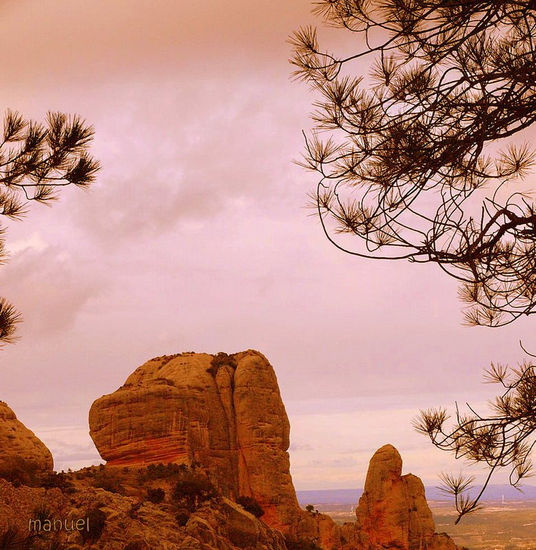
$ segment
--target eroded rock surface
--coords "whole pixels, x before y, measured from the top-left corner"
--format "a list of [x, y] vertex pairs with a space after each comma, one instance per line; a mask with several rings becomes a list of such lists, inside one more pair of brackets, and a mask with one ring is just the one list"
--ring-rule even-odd
[[[435, 534], [435, 526], [420, 479], [410, 474], [402, 477], [402, 460], [394, 447], [388, 445], [379, 449], [371, 460], [364, 492], [356, 512], [358, 522], [339, 526], [327, 515], [306, 513], [299, 508], [290, 473], [288, 449], [290, 427], [273, 368], [261, 353], [251, 350], [231, 355], [185, 353], [152, 359], [134, 371], [118, 390], [95, 401], [89, 415], [90, 433], [102, 457], [108, 462], [108, 466], [141, 466], [153, 463], [181, 463], [201, 466], [226, 497], [250, 496], [256, 499], [265, 511], [262, 521], [292, 537], [315, 542], [325, 550], [377, 550], [389, 548], [403, 550], [459, 550], [448, 536]], [[201, 518], [196, 527], [203, 531]], [[234, 511], [227, 509], [232, 519]]]
[[20, 469], [38, 474], [52, 471], [53, 465], [53, 459], [50, 451], [38, 437], [21, 422], [17, 418], [15, 414], [5, 402], [0, 401], [0, 471], [4, 472], [8, 472], [13, 469]]
[[283, 528], [293, 523], [295, 513], [299, 508], [290, 474], [288, 449], [290, 427], [273, 368], [261, 353], [254, 351], [247, 351], [230, 356], [187, 353], [153, 359], [138, 368], [117, 391], [94, 402], [89, 415], [90, 433], [101, 456], [111, 465], [131, 465], [172, 462], [201, 465], [224, 493], [231, 497], [253, 496], [265, 510], [265, 519], [269, 524]]

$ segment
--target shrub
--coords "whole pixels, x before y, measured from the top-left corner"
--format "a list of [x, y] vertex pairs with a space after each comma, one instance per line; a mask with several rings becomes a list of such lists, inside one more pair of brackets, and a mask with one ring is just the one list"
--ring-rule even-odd
[[150, 464], [146, 468], [139, 471], [138, 478], [139, 482], [142, 483], [149, 481], [160, 479], [178, 478], [180, 474], [187, 471], [188, 467], [183, 464], [169, 463], [165, 466], [162, 462], [157, 464]]
[[300, 539], [291, 537], [287, 535], [285, 539], [287, 550], [322, 550], [313, 540], [307, 539]]
[[119, 477], [115, 473], [104, 470], [99, 470], [96, 474], [93, 481], [93, 487], [101, 488], [107, 491], [117, 493], [122, 493], [124, 490]]
[[207, 477], [201, 474], [197, 474], [193, 472], [185, 472], [177, 482], [173, 491], [173, 499], [177, 504], [181, 504], [190, 511], [194, 511], [200, 504], [217, 496], [217, 490]]
[[0, 477], [10, 482], [15, 486], [26, 485], [33, 486], [38, 484], [38, 478], [37, 465], [29, 462], [18, 456], [4, 458], [1, 468], [0, 466]]
[[88, 511], [87, 516], [89, 524], [89, 532], [84, 530], [79, 533], [81, 533], [84, 544], [87, 542], [92, 543], [100, 539], [101, 536], [106, 524], [106, 515], [99, 507], [94, 507]]
[[137, 541], [132, 541], [127, 544], [124, 548], [123, 550], [146, 550], [148, 547], [146, 543], [143, 541], [139, 540]]
[[165, 498], [165, 493], [164, 489], [160, 488], [149, 488], [147, 491], [147, 497], [149, 501], [155, 504], [161, 503]]
[[306, 511], [312, 513], [313, 513], [315, 509], [313, 505], [309, 504], [305, 507], [305, 509]]
[[235, 369], [237, 368], [237, 364], [234, 356], [228, 354], [223, 352], [221, 352], [212, 357], [211, 366], [206, 370], [214, 377], [215, 377], [220, 367], [227, 365]]
[[8, 525], [4, 531], [0, 533], [0, 550], [25, 550], [30, 548], [33, 537], [32, 536], [22, 532], [16, 527], [12, 525]]
[[176, 519], [177, 523], [180, 527], [185, 526], [189, 519], [191, 514], [187, 509], [182, 508], [177, 511], [176, 515]]
[[139, 510], [142, 506], [143, 502], [137, 502], [133, 504], [132, 504], [128, 512], [128, 516], [132, 519], [137, 519], [138, 517], [138, 512]]
[[255, 498], [248, 496], [241, 496], [237, 498], [236, 502], [240, 505], [247, 511], [252, 514], [256, 517], [259, 518], [265, 514], [263, 509]]
[[55, 472], [51, 472], [41, 477], [40, 486], [48, 489], [51, 488], [59, 488], [63, 492], [69, 493], [73, 493], [75, 490], [73, 483], [70, 480], [68, 475], [63, 472], [57, 473]]
[[47, 503], [42, 502], [35, 507], [33, 511], [33, 519], [39, 520], [42, 525], [46, 520], [50, 520], [52, 513], [50, 509], [46, 504]]

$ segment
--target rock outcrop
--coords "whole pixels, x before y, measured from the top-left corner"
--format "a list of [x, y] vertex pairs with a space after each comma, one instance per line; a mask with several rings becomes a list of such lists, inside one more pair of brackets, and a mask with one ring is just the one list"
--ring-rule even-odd
[[377, 550], [389, 548], [401, 550], [458, 550], [448, 535], [436, 535], [434, 522], [426, 501], [422, 482], [413, 475], [401, 476], [402, 462], [397, 450], [388, 445], [377, 451], [371, 461], [364, 492], [356, 512], [358, 522], [338, 526], [329, 516], [305, 512], [299, 508], [290, 473], [288, 449], [290, 428], [273, 368], [261, 353], [251, 350], [231, 355], [185, 353], [152, 359], [134, 371], [118, 390], [95, 401], [89, 413], [90, 435], [108, 467], [143, 466], [153, 463], [176, 463], [202, 467], [225, 497], [251, 496], [264, 508], [263, 522], [291, 537], [315, 542], [325, 550]]
[[7, 474], [14, 470], [35, 474], [51, 472], [53, 468], [53, 459], [51, 453], [38, 437], [21, 422], [17, 418], [15, 414], [5, 402], [0, 401], [0, 472]]
[[448, 536], [436, 534], [433, 517], [426, 500], [424, 487], [420, 479], [412, 474], [402, 475], [402, 459], [397, 450], [391, 445], [385, 445], [378, 450], [371, 459], [367, 475], [363, 494], [356, 509], [357, 523], [356, 527], [360, 544], [363, 550], [377, 550], [388, 548], [403, 550], [454, 550], [458, 548]]
[[109, 465], [134, 465], [172, 462], [201, 465], [224, 493], [230, 497], [250, 496], [256, 499], [265, 510], [265, 519], [269, 524], [284, 529], [295, 522], [295, 515], [299, 508], [290, 473], [288, 449], [290, 427], [273, 368], [262, 354], [254, 350], [230, 355], [222, 354], [217, 355], [186, 353], [152, 359], [137, 369], [118, 390], [95, 401], [89, 413], [90, 434], [99, 452]]

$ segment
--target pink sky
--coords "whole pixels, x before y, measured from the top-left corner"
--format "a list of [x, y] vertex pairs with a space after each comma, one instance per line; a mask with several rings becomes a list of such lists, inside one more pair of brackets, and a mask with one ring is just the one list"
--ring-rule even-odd
[[53, 451], [57, 468], [78, 467], [99, 460], [87, 432], [87, 413], [93, 400], [116, 389], [136, 367], [152, 356], [183, 351], [233, 352], [254, 347], [266, 354], [276, 370], [292, 426], [291, 468], [298, 488], [356, 487], [362, 485], [367, 463], [375, 449], [388, 442], [400, 448], [407, 469], [435, 485], [437, 472], [461, 467], [411, 430], [410, 421], [420, 408], [466, 401], [481, 403], [494, 389], [481, 383], [482, 369], [492, 361], [515, 362], [523, 358], [518, 341], [531, 348], [534, 330], [526, 319], [503, 329], [464, 329], [455, 284], [434, 267], [360, 260], [340, 253], [327, 243], [314, 216], [304, 207], [315, 180], [292, 163], [302, 151], [301, 128], [308, 128], [312, 96], [304, 85], [290, 81], [288, 34], [311, 20], [308, 1], [244, 1], [189, 3], [170, 0], [92, 0], [20, 0], [1, 3], [0, 61], [3, 71], [0, 104], [41, 120], [49, 109], [80, 114], [96, 127], [94, 152], [104, 165], [97, 182], [88, 193], [69, 189], [52, 209], [35, 205], [23, 223], [9, 223], [8, 242], [12, 260], [0, 270], [1, 292], [24, 313], [20, 342], [1, 351], [0, 395]]

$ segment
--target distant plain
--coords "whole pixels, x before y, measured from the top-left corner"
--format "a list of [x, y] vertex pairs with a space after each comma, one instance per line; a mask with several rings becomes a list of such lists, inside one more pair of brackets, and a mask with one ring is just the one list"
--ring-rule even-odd
[[[470, 550], [536, 550], [536, 488], [527, 486], [522, 494], [507, 486], [493, 486], [490, 492], [491, 498], [483, 502], [483, 508], [476, 513], [465, 517], [458, 525], [454, 525], [456, 514], [451, 501], [435, 499], [441, 494], [434, 488], [427, 488], [428, 502], [434, 516], [437, 533], [445, 532], [451, 536], [458, 545], [466, 547]], [[357, 489], [352, 490], [318, 491], [298, 491], [298, 497], [301, 505], [313, 504], [319, 512], [329, 514], [338, 524], [355, 520], [355, 504], [362, 491]]]

